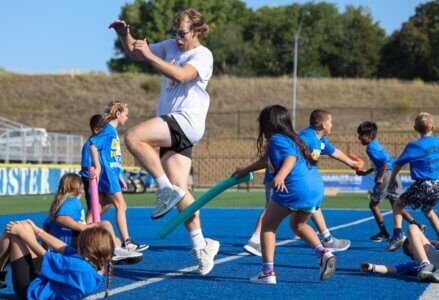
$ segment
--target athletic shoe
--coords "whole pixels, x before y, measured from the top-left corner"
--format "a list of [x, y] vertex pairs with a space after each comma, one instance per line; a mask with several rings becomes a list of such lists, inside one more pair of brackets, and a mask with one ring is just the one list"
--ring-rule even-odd
[[274, 285], [277, 283], [276, 279], [276, 275], [274, 271], [272, 271], [267, 274], [266, 274], [261, 271], [259, 274], [249, 279], [251, 283], [260, 284]]
[[143, 255], [142, 253], [133, 251], [129, 251], [121, 247], [117, 246], [116, 245], [114, 252], [114, 254], [112, 258], [112, 263], [115, 264], [134, 264], [138, 263], [143, 260]]
[[212, 271], [212, 270], [214, 266], [214, 258], [218, 252], [220, 247], [220, 243], [217, 241], [207, 238], [205, 239], [206, 245], [204, 248], [198, 250], [194, 249], [191, 250], [197, 261], [199, 266], [199, 271], [201, 275], [205, 275]]
[[260, 243], [256, 243], [250, 240], [248, 242], [243, 248], [245, 251], [255, 256], [262, 256], [261, 249], [261, 245]]
[[338, 239], [331, 237], [329, 241], [321, 241], [324, 248], [325, 248], [331, 252], [343, 251], [347, 250], [350, 246], [351, 244], [350, 240]]
[[8, 271], [0, 271], [0, 289], [8, 288], [7, 287], [6, 280], [5, 280], [7, 272]]
[[335, 273], [336, 265], [336, 259], [335, 257], [331, 252], [327, 251], [320, 257], [319, 257], [318, 261], [320, 268], [320, 280], [325, 280], [329, 278]]
[[167, 189], [158, 189], [156, 192], [156, 202], [157, 204], [151, 216], [152, 219], [157, 219], [164, 216], [167, 213], [175, 206], [184, 198], [186, 193], [181, 189], [173, 184], [173, 189], [165, 188]]
[[427, 230], [427, 226], [423, 224], [418, 224], [418, 226], [420, 230], [424, 235]]
[[390, 251], [388, 252], [394, 251], [401, 247], [406, 238], [406, 237], [402, 232], [397, 235], [393, 235], [390, 240], [389, 243], [388, 248], [387, 246], [386, 251]]
[[[417, 277], [418, 281], [423, 282], [435, 282], [437, 281], [433, 281], [435, 276], [433, 276], [434, 266], [433, 264], [429, 263], [423, 263], [425, 264], [421, 264], [418, 268], [418, 273]], [[439, 282], [439, 278], [437, 278], [438, 280]]]
[[130, 238], [127, 239], [127, 240], [122, 243], [122, 248], [123, 248], [128, 251], [134, 251], [139, 252], [147, 250], [149, 247], [149, 245], [145, 244], [139, 244]]
[[390, 237], [390, 235], [386, 232], [387, 233], [380, 232], [379, 233], [375, 235], [370, 237], [370, 240], [374, 242], [378, 242], [389, 241]]

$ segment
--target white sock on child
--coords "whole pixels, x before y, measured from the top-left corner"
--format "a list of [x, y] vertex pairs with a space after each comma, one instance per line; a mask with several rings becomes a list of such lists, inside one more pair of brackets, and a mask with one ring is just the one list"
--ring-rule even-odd
[[327, 229], [321, 233], [320, 234], [321, 240], [324, 241], [330, 241], [331, 234], [330, 233], [329, 229]]
[[158, 188], [158, 189], [162, 189], [167, 188], [173, 189], [173, 187], [172, 183], [171, 183], [166, 175], [166, 174], [161, 175], [163, 176], [159, 176], [159, 177], [154, 179]]
[[201, 228], [199, 229], [197, 229], [189, 233], [193, 246], [193, 247], [195, 250], [199, 250], [205, 248], [207, 244], [206, 244]]

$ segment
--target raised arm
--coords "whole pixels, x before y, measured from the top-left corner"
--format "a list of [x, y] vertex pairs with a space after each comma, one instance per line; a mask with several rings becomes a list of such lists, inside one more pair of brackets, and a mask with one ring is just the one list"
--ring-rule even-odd
[[141, 61], [142, 59], [137, 54], [136, 56], [134, 52], [133, 51], [134, 44], [136, 40], [134, 39], [130, 33], [129, 26], [125, 21], [121, 20], [117, 20], [115, 21], [109, 25], [109, 28], [113, 28], [118, 35], [120, 39], [125, 52], [130, 58], [136, 61]]

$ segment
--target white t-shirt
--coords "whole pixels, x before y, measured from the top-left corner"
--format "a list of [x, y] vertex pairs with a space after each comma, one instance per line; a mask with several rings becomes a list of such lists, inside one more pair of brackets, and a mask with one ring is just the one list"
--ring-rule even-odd
[[189, 64], [195, 68], [198, 73], [198, 77], [190, 81], [182, 83], [177, 83], [166, 76], [162, 76], [162, 83], [157, 112], [157, 116], [172, 114], [186, 135], [193, 145], [197, 144], [203, 136], [205, 129], [205, 122], [210, 102], [210, 98], [206, 90], [208, 82], [212, 75], [213, 67], [213, 57], [211, 51], [205, 47], [201, 45], [191, 50], [184, 52], [180, 51], [175, 40], [171, 39], [150, 45], [150, 49], [154, 54], [167, 62], [183, 67], [184, 65]]

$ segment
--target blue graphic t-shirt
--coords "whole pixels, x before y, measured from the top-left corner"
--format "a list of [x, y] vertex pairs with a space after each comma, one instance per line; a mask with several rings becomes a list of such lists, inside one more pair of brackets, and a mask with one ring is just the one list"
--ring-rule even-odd
[[77, 197], [71, 197], [64, 200], [64, 201], [55, 214], [55, 218], [52, 220], [46, 219], [44, 226], [50, 234], [54, 236], [59, 239], [67, 245], [70, 245], [73, 233], [74, 233], [72, 229], [65, 227], [59, 225], [56, 221], [56, 217], [61, 216], [67, 216], [73, 219], [74, 221], [84, 223], [85, 225], [85, 216], [84, 211], [80, 202]]
[[321, 155], [331, 155], [335, 152], [335, 148], [329, 140], [324, 136], [320, 138], [319, 137], [316, 132], [313, 128], [309, 127], [309, 128], [299, 131], [298, 135], [304, 142], [308, 147], [310, 151], [313, 158], [317, 161]]
[[405, 148], [402, 153], [394, 163], [402, 167], [405, 163], [410, 163], [410, 175], [413, 180], [427, 179], [432, 180], [439, 180], [439, 138], [431, 136], [426, 136], [416, 141], [410, 142]]
[[31, 282], [27, 289], [27, 299], [31, 300], [42, 299], [67, 299], [72, 300], [81, 299], [90, 294], [106, 279], [101, 275], [83, 258], [77, 254], [76, 250], [70, 247], [66, 247], [63, 254], [58, 253], [51, 251], [47, 251], [43, 257], [41, 271], [40, 275]]
[[386, 170], [392, 170], [394, 162], [391, 156], [378, 141], [374, 140], [372, 140], [366, 147], [366, 152], [374, 167], [375, 172], [376, 176], [380, 171], [383, 164], [387, 162], [388, 164]]
[[269, 166], [270, 174], [274, 177], [285, 159], [289, 156], [293, 156], [297, 158], [295, 165], [291, 171], [285, 179], [285, 184], [289, 193], [274, 190], [272, 198], [277, 204], [294, 209], [319, 206], [323, 196], [324, 187], [322, 179], [316, 167], [308, 163], [293, 140], [286, 136], [281, 134], [274, 134], [269, 141]]
[[99, 134], [90, 138], [90, 142], [98, 149], [101, 166], [101, 173], [99, 179], [99, 191], [104, 193], [113, 194], [117, 192], [121, 192], [121, 188], [119, 180], [119, 177], [121, 173], [122, 157], [118, 134], [115, 127], [108, 123], [107, 123]]
[[93, 162], [91, 158], [90, 149], [90, 138], [88, 138], [84, 144], [82, 148], [81, 154], [81, 169], [79, 173], [80, 176], [84, 178], [89, 178], [89, 173], [87, 168], [90, 166], [93, 166]]

